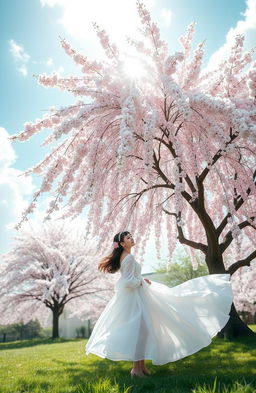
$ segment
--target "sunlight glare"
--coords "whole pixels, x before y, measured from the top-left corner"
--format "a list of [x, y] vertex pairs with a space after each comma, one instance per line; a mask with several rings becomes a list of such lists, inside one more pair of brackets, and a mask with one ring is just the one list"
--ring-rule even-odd
[[137, 79], [142, 77], [146, 75], [146, 71], [141, 61], [139, 61], [139, 59], [133, 57], [128, 57], [125, 59], [124, 66], [124, 71], [127, 76], [133, 79]]

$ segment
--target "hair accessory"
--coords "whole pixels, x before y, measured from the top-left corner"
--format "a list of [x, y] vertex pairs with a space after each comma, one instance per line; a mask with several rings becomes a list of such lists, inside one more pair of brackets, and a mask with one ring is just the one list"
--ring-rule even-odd
[[119, 232], [118, 238], [118, 242], [120, 242], [121, 238], [121, 236], [123, 232]]
[[113, 242], [113, 248], [115, 249], [119, 247], [119, 246], [118, 242]]

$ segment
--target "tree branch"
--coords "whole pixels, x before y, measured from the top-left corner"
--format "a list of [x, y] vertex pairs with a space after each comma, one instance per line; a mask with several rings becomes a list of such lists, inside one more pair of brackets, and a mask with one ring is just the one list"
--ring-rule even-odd
[[[231, 217], [230, 213], [227, 213], [227, 214], [222, 221], [217, 229], [217, 233], [219, 237], [220, 235], [227, 224], [229, 216], [230, 217]], [[238, 211], [241, 206], [243, 205], [244, 201], [244, 199], [240, 196], [242, 195], [238, 195], [234, 200], [234, 206], [236, 211]], [[247, 195], [249, 196], [250, 192], [251, 194], [251, 190], [249, 187], [246, 191]], [[253, 174], [254, 183], [255, 183], [256, 171], [256, 169]]]
[[256, 250], [252, 252], [247, 258], [240, 260], [236, 262], [227, 269], [227, 273], [229, 273], [231, 275], [241, 267], [246, 266], [250, 266], [251, 261], [256, 258]]
[[[186, 238], [185, 237], [182, 229], [183, 228], [178, 225], [177, 224], [178, 235], [178, 239], [180, 243], [185, 244], [193, 248], [201, 250], [205, 255], [207, 251], [207, 247], [205, 244], [198, 242], [193, 241]], [[178, 216], [176, 213], [172, 212], [170, 212], [164, 208], [161, 209], [166, 213], [166, 214], [174, 216], [176, 219], [177, 221]]]
[[[178, 157], [175, 151], [175, 150], [172, 145], [170, 141], [170, 143], [166, 143], [162, 138], [155, 137], [155, 139], [164, 144], [171, 153], [174, 158], [176, 158]], [[196, 189], [192, 181], [188, 175], [186, 173], [186, 176], [184, 178], [190, 189], [194, 194], [196, 191]], [[163, 131], [162, 127], [159, 128]]]
[[75, 291], [72, 296], [67, 299], [65, 303], [66, 304], [72, 300], [76, 298], [78, 298], [85, 295], [97, 294], [98, 292], [107, 291], [109, 290], [107, 289], [97, 289], [93, 291], [88, 291], [76, 294]]
[[[211, 166], [212, 166], [222, 157], [222, 153], [224, 152], [226, 147], [231, 143], [238, 137], [238, 133], [236, 133], [232, 134], [232, 129], [230, 129], [230, 139], [229, 141], [225, 143], [225, 147], [223, 149], [219, 149], [215, 155], [213, 157], [211, 162]], [[201, 184], [203, 182], [210, 170], [209, 167], [206, 167], [202, 172], [198, 178], [198, 180]]]
[[178, 233], [178, 239], [180, 243], [185, 244], [195, 249], [198, 249], [201, 250], [205, 255], [207, 251], [207, 247], [205, 244], [198, 242], [193, 241], [186, 238], [185, 237], [183, 232], [182, 227], [181, 227], [177, 225]]
[[[226, 235], [223, 241], [220, 245], [220, 249], [222, 253], [226, 250], [233, 240], [232, 231], [229, 231]], [[247, 220], [245, 221], [244, 221], [237, 226], [241, 229], [242, 229], [248, 226], [252, 226], [253, 227]], [[252, 220], [256, 219], [254, 218], [256, 217], [251, 217]]]

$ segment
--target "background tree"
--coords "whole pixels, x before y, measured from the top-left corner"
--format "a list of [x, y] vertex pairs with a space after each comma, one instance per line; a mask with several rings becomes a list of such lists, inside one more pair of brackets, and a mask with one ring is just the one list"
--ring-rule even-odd
[[0, 291], [1, 303], [0, 308], [1, 324], [10, 323], [21, 320], [28, 321], [33, 316], [45, 323], [49, 318], [49, 313], [47, 309], [52, 312], [52, 338], [59, 337], [59, 318], [66, 306], [70, 314], [83, 317], [94, 317], [99, 315], [106, 303], [113, 289], [110, 276], [103, 275], [97, 271], [97, 265], [93, 266], [92, 260], [95, 262], [95, 256], [83, 239], [71, 225], [56, 224], [47, 224], [38, 230], [23, 231], [17, 236], [12, 250], [3, 256], [4, 263], [0, 265], [1, 272], [0, 279]]
[[[242, 317], [242, 319], [248, 323], [254, 323], [256, 320], [256, 289], [255, 285], [256, 275], [256, 265], [254, 264], [249, 267], [243, 267], [235, 272], [235, 273], [232, 277], [232, 287], [234, 295], [234, 303], [239, 313]], [[178, 256], [174, 261], [170, 262], [166, 261], [159, 263], [156, 269], [156, 273], [162, 273], [160, 281], [171, 287], [178, 285], [186, 281], [196, 277], [203, 276], [208, 274], [207, 266], [200, 256], [201, 255], [196, 255], [192, 265], [190, 256]]]
[[38, 320], [30, 320], [30, 321], [26, 323], [26, 324], [22, 321], [18, 323], [6, 325], [0, 325], [0, 341], [4, 341], [2, 342], [13, 340], [31, 339], [32, 338], [41, 337], [42, 333], [42, 328]]
[[196, 268], [192, 265], [189, 256], [184, 256], [176, 259], [170, 264], [166, 262], [159, 263], [157, 269], [156, 267], [156, 272], [160, 273], [164, 273], [161, 280], [165, 284], [171, 287], [178, 285], [186, 281], [197, 277], [202, 276], [209, 274], [206, 263], [201, 258], [197, 257], [197, 266]]
[[[132, 53], [122, 52], [110, 40], [106, 32], [94, 24], [95, 29], [106, 56], [101, 62], [92, 61], [72, 48], [65, 39], [61, 39], [62, 47], [81, 69], [81, 76], [60, 77], [55, 74], [37, 76], [38, 83], [46, 87], [54, 87], [71, 92], [81, 98], [71, 106], [51, 110], [37, 121], [25, 123], [23, 131], [11, 138], [24, 141], [45, 128], [53, 129], [43, 144], [54, 144], [51, 152], [37, 165], [26, 172], [40, 174], [43, 178], [41, 187], [34, 193], [33, 200], [24, 213], [18, 227], [34, 209], [40, 195], [51, 190], [54, 196], [46, 213], [47, 217], [60, 208], [64, 199], [63, 217], [79, 215], [85, 206], [89, 205], [87, 236], [99, 236], [99, 243], [103, 250], [118, 229], [129, 228], [137, 237], [139, 250], [142, 256], [151, 231], [155, 230], [156, 247], [159, 253], [161, 232], [167, 230], [170, 258], [177, 239], [192, 250], [200, 250], [204, 256], [210, 273], [233, 273], [242, 266], [248, 266], [256, 256], [255, 221], [255, 183], [256, 109], [255, 105], [256, 87], [256, 64], [252, 58], [252, 51], [243, 52], [243, 36], [238, 35], [225, 60], [210, 71], [202, 70], [204, 43], [200, 43], [193, 52], [192, 47], [194, 24], [190, 24], [185, 35], [180, 38], [181, 51], [170, 55], [167, 44], [161, 39], [159, 29], [142, 3], [138, 0], [137, 7], [141, 22], [141, 40], [128, 39]], [[238, 317], [236, 310], [232, 305], [231, 317], [225, 330], [228, 335], [253, 334]], [[136, 69], [143, 68], [144, 74], [131, 79], [126, 72], [126, 60], [136, 61]], [[250, 247], [245, 247], [242, 242], [245, 238], [250, 240]]]
[[255, 263], [248, 267], [243, 267], [236, 272], [232, 277], [232, 284], [234, 295], [236, 309], [243, 315], [243, 319], [251, 323], [256, 323], [256, 284], [255, 286], [256, 278], [256, 267]]

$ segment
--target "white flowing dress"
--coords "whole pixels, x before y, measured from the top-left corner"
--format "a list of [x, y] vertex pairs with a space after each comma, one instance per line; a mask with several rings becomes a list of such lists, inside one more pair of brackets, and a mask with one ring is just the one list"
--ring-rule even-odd
[[124, 360], [131, 361], [146, 359], [152, 360], [153, 364], [160, 365], [175, 361], [192, 354], [209, 345], [212, 339], [228, 322], [233, 296], [229, 274], [215, 274], [194, 278], [172, 288], [162, 284], [152, 281], [150, 286], [141, 275], [141, 267], [132, 254], [128, 254], [123, 260], [120, 268], [121, 276], [115, 285], [115, 291], [114, 295], [105, 308], [94, 326], [92, 333], [86, 345], [86, 355], [91, 353], [103, 358], [107, 358], [116, 361]]

